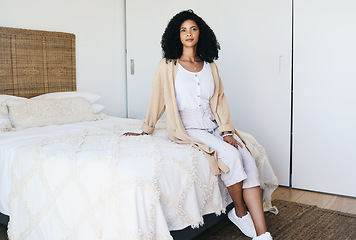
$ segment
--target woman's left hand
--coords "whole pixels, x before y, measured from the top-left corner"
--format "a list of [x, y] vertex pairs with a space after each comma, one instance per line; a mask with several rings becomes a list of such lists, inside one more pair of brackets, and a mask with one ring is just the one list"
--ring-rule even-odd
[[232, 137], [234, 136], [225, 136], [223, 139], [224, 141], [237, 148], [238, 150], [238, 146], [239, 147], [243, 148], [243, 145], [240, 143], [234, 138]]

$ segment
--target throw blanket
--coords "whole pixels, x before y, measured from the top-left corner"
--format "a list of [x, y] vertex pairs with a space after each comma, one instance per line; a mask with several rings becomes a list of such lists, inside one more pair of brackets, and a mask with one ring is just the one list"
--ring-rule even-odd
[[[8, 233], [11, 240], [18, 239], [86, 239], [172, 239], [168, 231], [182, 229], [187, 226], [198, 227], [203, 223], [202, 215], [210, 213], [221, 214], [231, 200], [223, 184], [218, 177], [212, 175], [208, 164], [202, 152], [190, 146], [175, 144], [168, 139], [164, 122], [159, 123], [153, 136], [126, 137], [121, 135], [127, 131], [138, 131], [142, 123], [138, 120], [112, 118], [75, 131], [40, 137], [36, 141], [18, 146], [14, 154], [11, 175], [11, 192], [9, 196], [10, 218]], [[242, 134], [255, 158], [261, 174], [261, 185], [264, 190], [263, 199], [266, 210], [272, 209], [270, 195], [277, 186], [277, 181], [262, 147], [249, 134]]]

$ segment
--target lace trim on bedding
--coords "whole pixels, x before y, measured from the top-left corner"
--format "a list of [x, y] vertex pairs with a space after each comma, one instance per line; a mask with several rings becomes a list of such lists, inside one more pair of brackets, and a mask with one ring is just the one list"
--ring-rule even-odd
[[104, 120], [109, 118], [109, 116], [103, 113], [97, 113], [99, 114], [95, 114], [95, 120]]
[[[113, 224], [119, 234], [116, 238], [123, 239], [172, 239], [168, 232], [164, 234], [157, 233], [157, 211], [163, 208], [168, 210], [164, 212], [166, 221], [169, 227], [179, 220], [194, 228], [203, 225], [203, 213], [207, 211], [220, 215], [231, 200], [225, 187], [218, 177], [212, 175], [208, 183], [203, 182], [199, 175], [199, 161], [206, 161], [203, 153], [188, 145], [178, 145], [170, 142], [165, 131], [158, 131], [165, 127], [158, 122], [154, 136], [146, 136], [130, 137], [122, 136], [122, 132], [139, 130], [140, 121], [131, 121], [119, 126], [98, 127], [81, 131], [74, 134], [65, 134], [50, 138], [44, 138], [39, 142], [29, 144], [22, 146], [21, 150], [33, 155], [35, 159], [25, 163], [29, 170], [24, 175], [15, 171], [21, 169], [25, 158], [15, 158], [11, 175], [13, 186], [9, 199], [10, 205], [10, 215], [16, 214], [17, 206], [24, 208], [24, 212], [29, 223], [21, 233], [14, 231], [15, 224], [10, 218], [9, 231], [9, 239], [24, 239], [34, 232], [38, 239], [46, 239], [39, 227], [40, 222], [49, 212], [54, 213], [57, 227], [64, 233], [65, 239], [76, 239], [84, 223], [89, 225], [96, 239], [103, 239], [105, 225], [101, 223], [100, 214], [109, 206], [115, 218]], [[148, 229], [143, 230], [129, 230], [125, 228], [125, 220], [124, 214], [126, 210], [121, 207], [121, 203], [125, 203], [126, 193], [134, 188], [138, 191], [149, 191], [150, 204], [146, 213]], [[64, 219], [56, 202], [69, 184], [76, 189], [84, 209], [76, 224], [68, 225]], [[82, 184], [80, 180], [81, 174], [99, 161], [109, 170], [105, 176], [108, 183], [95, 201], [90, 201], [87, 189]], [[125, 159], [134, 159], [138, 162], [147, 159], [154, 159], [151, 176], [149, 181], [138, 176], [128, 180], [123, 180], [117, 172], [118, 162]], [[163, 181], [167, 174], [163, 174], [165, 166], [173, 165], [180, 169], [181, 173], [186, 175], [177, 199], [172, 198], [168, 193], [161, 191]], [[57, 161], [62, 154], [68, 156], [67, 166], [68, 172], [60, 183], [53, 188], [49, 184], [46, 177], [45, 164], [51, 160]], [[43, 188], [48, 200], [38, 212], [34, 213], [30, 208], [24, 194], [26, 188], [32, 180], [39, 177], [40, 181], [39, 187]], [[197, 191], [203, 199], [199, 209], [199, 217], [193, 215], [183, 206], [192, 190]], [[253, 151], [257, 163], [262, 164], [265, 159], [265, 151], [253, 138], [249, 138]], [[189, 158], [166, 154], [165, 149], [173, 147], [183, 149]], [[264, 202], [264, 207], [271, 209], [270, 199], [266, 198]], [[88, 159], [83, 160], [79, 156], [86, 153], [92, 153]], [[104, 155], [95, 155], [104, 148], [110, 153]], [[270, 189], [269, 182], [262, 185], [265, 189]], [[131, 153], [136, 149], [144, 148], [145, 151]], [[53, 145], [59, 146], [57, 151], [53, 151]], [[216, 201], [216, 195], [221, 196], [221, 201]], [[70, 151], [63, 151], [63, 149], [70, 149]]]
[[3, 132], [8, 132], [17, 131], [10, 125], [12, 124], [8, 123], [4, 125], [2, 129]]
[[[161, 235], [156, 233], [156, 213], [159, 203], [171, 207], [171, 212], [176, 214], [169, 219], [180, 217], [184, 222], [193, 227], [197, 227], [203, 223], [202, 217], [197, 221], [186, 212], [183, 206], [188, 192], [194, 184], [202, 193], [204, 200], [200, 210], [201, 214], [207, 205], [217, 214], [221, 213], [219, 206], [215, 206], [212, 200], [212, 191], [221, 191], [216, 186], [217, 177], [213, 176], [208, 186], [205, 186], [198, 176], [196, 168], [198, 159], [205, 159], [202, 153], [195, 151], [192, 147], [178, 144], [178, 148], [182, 148], [189, 152], [190, 159], [187, 163], [183, 163], [177, 158], [165, 154], [161, 150], [173, 143], [167, 142], [168, 136], [164, 135], [153, 138], [149, 136], [143, 136], [135, 138], [121, 137], [123, 130], [117, 126], [114, 130], [114, 139], [111, 147], [111, 159], [101, 159], [100, 161], [108, 161], [108, 165], [111, 170], [109, 176], [111, 184], [95, 203], [90, 202], [87, 191], [80, 182], [80, 174], [94, 162], [100, 160], [95, 156], [83, 163], [79, 163], [78, 155], [88, 150], [95, 151], [96, 146], [89, 144], [98, 141], [99, 132], [94, 129], [84, 130], [77, 134], [69, 134], [63, 135], [59, 138], [44, 138], [40, 142], [23, 145], [20, 150], [26, 150], [34, 155], [34, 161], [30, 164], [30, 170], [20, 179], [15, 171], [11, 172], [13, 186], [9, 199], [11, 212], [14, 206], [19, 204], [24, 207], [29, 222], [24, 230], [18, 235], [13, 231], [14, 223], [10, 220], [9, 229], [9, 238], [14, 239], [27, 239], [34, 231], [40, 240], [46, 238], [38, 227], [40, 222], [49, 212], [54, 213], [58, 227], [62, 230], [68, 240], [76, 237], [84, 221], [88, 223], [97, 239], [102, 239], [103, 233], [103, 227], [96, 214], [105, 206], [107, 199], [112, 199], [119, 203], [122, 201], [123, 193], [128, 189], [136, 188], [147, 189], [152, 193], [148, 219], [149, 233], [141, 230], [134, 232], [128, 232], [119, 225], [117, 227], [121, 239], [173, 239], [168, 235]], [[150, 154], [141, 154], [129, 155], [134, 158], [149, 157], [154, 159], [154, 169], [152, 178], [150, 182], [138, 179], [127, 182], [120, 182], [115, 168], [119, 160], [128, 156], [122, 150], [128, 146], [133, 147], [149, 147], [151, 150]], [[189, 176], [182, 189], [181, 198], [176, 202], [160, 191], [159, 182], [163, 175], [163, 165], [168, 162], [173, 162]], [[62, 216], [56, 202], [69, 183], [76, 185], [77, 192], [81, 197], [81, 201], [85, 209], [75, 225], [68, 226]], [[63, 154], [69, 156], [68, 165], [68, 173], [65, 179], [52, 190], [47, 180], [44, 166], [49, 159], [55, 159]], [[39, 212], [32, 212], [26, 199], [24, 193], [27, 184], [38, 176], [48, 200]], [[70, 152], [64, 153], [60, 151], [55, 152], [49, 151], [52, 145], [61, 146], [73, 146]], [[112, 210], [117, 212], [117, 222], [123, 221], [120, 206]], [[100, 129], [109, 132], [113, 129], [101, 127]], [[21, 163], [18, 158], [14, 166]], [[120, 145], [123, 140], [124, 146]]]

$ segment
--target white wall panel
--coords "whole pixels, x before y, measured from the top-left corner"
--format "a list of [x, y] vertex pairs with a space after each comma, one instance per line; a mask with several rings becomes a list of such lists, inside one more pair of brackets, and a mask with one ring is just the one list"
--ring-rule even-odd
[[222, 47], [218, 64], [228, 100], [234, 126], [240, 130], [251, 133], [261, 144], [266, 150], [273, 168], [279, 180], [281, 185], [289, 186], [290, 170], [290, 145], [291, 111], [291, 67], [292, 37], [292, 9], [291, 0], [230, 0], [218, 6], [217, 12], [218, 18], [218, 25], [216, 32]]
[[0, 5], [0, 25], [6, 27], [11, 27], [53, 31], [68, 32], [72, 33], [76, 35], [76, 48], [77, 86], [78, 91], [84, 91], [96, 93], [103, 97], [98, 102], [106, 106], [104, 112], [110, 115], [119, 116], [126, 116], [125, 55], [125, 17], [124, 0], [104, 0], [100, 1], [90, 0], [52, 0], [48, 1], [38, 0], [12, 0], [10, 1], [2, 1]]
[[356, 166], [355, 138], [356, 126], [356, 113], [355, 109], [356, 97], [356, 57], [356, 17], [355, 13], [356, 7], [356, 2], [351, 0], [296, 0], [295, 7], [294, 87], [294, 120], [293, 161], [293, 187], [356, 197], [356, 176], [355, 172]]

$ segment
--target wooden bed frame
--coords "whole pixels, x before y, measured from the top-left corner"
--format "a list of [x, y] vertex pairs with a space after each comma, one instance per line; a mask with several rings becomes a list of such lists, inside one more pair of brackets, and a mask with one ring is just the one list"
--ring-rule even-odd
[[[44, 31], [9, 28], [0, 27], [0, 94], [12, 95], [16, 96], [29, 98], [46, 93], [76, 90], [75, 39], [75, 34]], [[204, 215], [204, 225], [196, 229], [190, 227], [177, 231], [171, 231], [172, 238], [184, 240], [192, 239], [227, 217], [226, 214], [222, 214], [218, 217], [214, 214]], [[0, 223], [4, 225], [8, 225], [9, 217], [0, 213]], [[230, 204], [226, 210], [232, 209], [232, 204]]]

